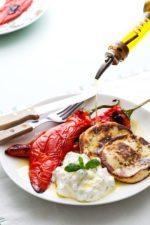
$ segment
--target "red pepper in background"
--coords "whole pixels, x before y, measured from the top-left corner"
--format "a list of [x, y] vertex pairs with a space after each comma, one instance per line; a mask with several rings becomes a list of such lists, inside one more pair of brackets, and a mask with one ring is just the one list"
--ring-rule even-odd
[[128, 128], [132, 127], [131, 126], [130, 119], [125, 113], [122, 108], [118, 105], [116, 105], [112, 107], [103, 113], [93, 120], [95, 122], [103, 122], [101, 123], [110, 122], [115, 122], [123, 125], [127, 127]]
[[17, 18], [18, 17], [25, 11], [29, 8], [33, 1], [34, 0], [6, 0], [5, 4], [0, 8], [0, 25], [7, 23]]
[[[119, 100], [114, 100], [112, 101], [117, 103], [116, 104], [111, 106], [109, 105], [103, 105], [96, 108], [99, 109], [110, 108], [103, 113], [99, 115], [95, 118], [93, 120], [94, 124], [96, 122], [104, 122], [102, 123], [109, 122], [115, 122], [125, 126], [130, 129], [131, 127], [131, 122], [130, 118], [134, 111], [143, 106], [149, 102], [150, 102], [150, 98], [139, 105], [131, 109], [126, 110], [122, 108], [121, 108]], [[93, 109], [92, 112], [93, 114]]]

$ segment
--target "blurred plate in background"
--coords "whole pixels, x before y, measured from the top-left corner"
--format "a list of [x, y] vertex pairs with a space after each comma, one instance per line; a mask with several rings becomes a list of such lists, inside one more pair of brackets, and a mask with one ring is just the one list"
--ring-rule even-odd
[[[16, 31], [25, 27], [31, 24], [41, 17], [44, 13], [48, 7], [48, 0], [33, 0], [33, 2], [31, 6], [17, 18], [11, 21], [10, 22], [3, 25], [0, 25], [0, 35], [10, 33]], [[2, 5], [3, 4], [0, 4], [0, 8]], [[3, 3], [3, 1], [1, 2], [0, 0], [0, 3]]]

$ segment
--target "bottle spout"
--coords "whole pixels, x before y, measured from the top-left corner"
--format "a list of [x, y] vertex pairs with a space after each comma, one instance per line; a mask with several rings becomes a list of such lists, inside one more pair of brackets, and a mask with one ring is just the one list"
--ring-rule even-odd
[[111, 53], [107, 53], [106, 56], [105, 61], [101, 66], [98, 71], [95, 77], [96, 80], [98, 80], [110, 65], [113, 63], [114, 59], [114, 55]]

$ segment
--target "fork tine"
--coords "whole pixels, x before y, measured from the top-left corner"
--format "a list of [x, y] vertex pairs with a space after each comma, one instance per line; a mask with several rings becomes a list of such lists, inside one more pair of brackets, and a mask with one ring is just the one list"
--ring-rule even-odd
[[[56, 114], [59, 115], [61, 117], [65, 116], [67, 113], [70, 114], [76, 109], [77, 106], [77, 109], [80, 105], [80, 103], [76, 103], [76, 104], [71, 105], [59, 112]], [[79, 105], [79, 106], [78, 107], [78, 105]]]
[[69, 111], [70, 113], [70, 109], [71, 111], [73, 107], [74, 109], [74, 106], [78, 103], [74, 104], [69, 107], [67, 107], [69, 108], [60, 114], [58, 115], [61, 117], [62, 117], [68, 113]]
[[70, 110], [69, 110], [65, 113], [63, 114], [65, 115], [59, 115], [61, 116], [63, 120], [67, 119], [67, 117], [68, 117], [80, 106], [85, 102], [83, 101], [84, 102], [77, 103], [72, 106]]
[[51, 114], [47, 117], [48, 121], [52, 121], [55, 122], [60, 123], [64, 122], [67, 118], [68, 117], [80, 106], [85, 102], [83, 101], [78, 103], [77, 103], [70, 106], [69, 106], [61, 111], [59, 112], [55, 112]]
[[70, 109], [73, 105], [71, 105], [62, 110], [57, 113], [59, 115], [66, 112], [66, 111]]

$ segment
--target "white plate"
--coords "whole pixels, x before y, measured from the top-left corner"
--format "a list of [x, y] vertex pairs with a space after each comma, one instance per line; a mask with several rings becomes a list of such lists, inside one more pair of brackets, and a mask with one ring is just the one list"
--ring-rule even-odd
[[6, 24], [2, 25], [0, 25], [0, 35], [10, 33], [16, 31], [25, 27], [31, 24], [41, 17], [47, 8], [48, 6], [48, 0], [33, 0], [33, 2], [31, 6], [17, 18], [13, 20]]
[[[0, 152], [0, 160], [3, 168], [9, 177], [20, 187], [24, 190], [33, 195], [46, 200], [54, 202], [63, 204], [76, 205], [84, 206], [91, 205], [100, 205], [110, 203], [124, 199], [132, 196], [142, 191], [150, 186], [150, 177], [136, 184], [128, 185], [130, 184], [117, 184], [115, 191], [114, 191], [105, 197], [98, 201], [89, 203], [81, 203], [71, 199], [64, 198], [58, 197], [55, 191], [55, 189], [52, 184], [47, 191], [41, 194], [35, 193], [30, 184], [28, 173], [28, 161], [9, 157], [4, 154], [4, 150], [13, 143], [25, 143], [30, 140], [35, 136], [35, 133], [37, 133], [41, 130], [46, 129], [49, 125], [49, 127], [55, 125], [50, 123], [44, 125], [33, 132], [16, 140], [9, 144], [1, 147]], [[142, 136], [148, 140], [150, 129], [150, 113], [143, 108], [141, 108], [135, 112], [133, 117], [134, 123], [133, 130], [134, 128], [135, 133]], [[113, 99], [117, 97], [104, 95], [100, 95], [98, 98], [99, 104], [111, 104]], [[124, 108], [129, 108], [135, 105], [123, 99], [122, 98], [121, 103]], [[90, 100], [88, 103], [87, 108], [94, 108], [94, 101]], [[139, 123], [135, 123], [136, 120]]]

